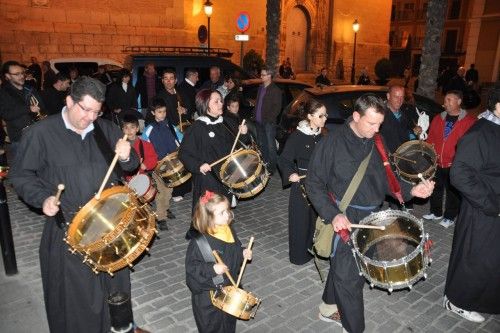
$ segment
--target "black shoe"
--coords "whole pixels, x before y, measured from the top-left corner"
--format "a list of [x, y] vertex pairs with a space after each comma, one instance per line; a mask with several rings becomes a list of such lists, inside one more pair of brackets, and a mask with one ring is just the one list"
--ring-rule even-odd
[[168, 208], [167, 210], [167, 218], [170, 219], [175, 219], [176, 217]]
[[165, 220], [159, 220], [158, 222], [157, 220], [157, 225], [160, 230], [165, 231], [163, 230], [168, 230], [168, 228], [167, 221]]

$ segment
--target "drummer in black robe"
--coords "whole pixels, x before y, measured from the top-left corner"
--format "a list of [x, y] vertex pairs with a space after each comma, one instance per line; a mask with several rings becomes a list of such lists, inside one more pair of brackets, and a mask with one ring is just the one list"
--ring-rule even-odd
[[[188, 171], [192, 173], [193, 183], [192, 208], [197, 203], [200, 196], [207, 190], [224, 195], [231, 201], [232, 196], [228, 189], [221, 181], [219, 176], [220, 168], [223, 162], [211, 167], [210, 164], [229, 154], [235, 138], [223, 123], [223, 103], [221, 94], [218, 91], [205, 89], [198, 92], [196, 96], [196, 103], [197, 111], [201, 116], [187, 129], [179, 150], [179, 158]], [[241, 134], [246, 135], [248, 128], [244, 125], [238, 125], [241, 130]], [[239, 148], [237, 143], [235, 150]]]
[[[131, 293], [129, 269], [125, 269], [115, 272], [113, 277], [105, 273], [95, 274], [90, 267], [83, 263], [82, 257], [70, 253], [65, 242], [66, 223], [71, 222], [76, 213], [96, 194], [116, 151], [119, 164], [124, 171], [134, 171], [139, 165], [138, 158], [127, 141], [123, 139], [120, 129], [108, 121], [98, 118], [105, 95], [105, 86], [97, 80], [82, 76], [71, 85], [71, 93], [66, 99], [66, 105], [60, 114], [53, 115], [29, 127], [23, 134], [13, 167], [9, 177], [18, 195], [29, 205], [42, 209], [47, 218], [43, 231], [39, 250], [41, 273], [48, 324], [52, 333], [93, 332], [110, 332], [110, 321], [107, 300], [110, 293], [117, 291]], [[64, 184], [65, 188], [58, 207], [55, 195], [58, 184]], [[120, 181], [115, 170], [105, 187], [109, 187]], [[102, 152], [97, 142], [102, 142]]]
[[[374, 137], [384, 119], [384, 106], [382, 101], [373, 94], [365, 94], [356, 101], [353, 114], [342, 127], [333, 129], [331, 133], [321, 140], [313, 152], [308, 168], [306, 183], [307, 194], [320, 217], [327, 223], [331, 223], [336, 232], [345, 229], [351, 230], [351, 223], [358, 223], [372, 212], [379, 210], [386, 195], [392, 195], [384, 165], [375, 145]], [[340, 324], [350, 333], [363, 332], [365, 327], [364, 318], [363, 287], [365, 280], [359, 273], [350, 245], [339, 240], [330, 259], [330, 268], [322, 298], [324, 302], [320, 307], [319, 319]], [[360, 164], [368, 155], [373, 150], [365, 174], [344, 215], [338, 207]], [[398, 179], [401, 189], [403, 198], [407, 199], [416, 196], [424, 198], [431, 195], [435, 182], [427, 181], [411, 188], [409, 184]]]
[[278, 159], [278, 165], [280, 169], [283, 185], [286, 186], [291, 185], [288, 210], [289, 256], [290, 262], [297, 265], [302, 265], [308, 262], [312, 256], [308, 251], [312, 246], [316, 217], [317, 219], [317, 214], [306, 196], [304, 185], [300, 183], [302, 178], [306, 175], [310, 157], [316, 144], [321, 140], [322, 135], [321, 131], [325, 124], [327, 117], [327, 111], [325, 105], [313, 99], [311, 99], [300, 105], [299, 117], [301, 120], [297, 126], [297, 130], [292, 133], [287, 140], [283, 151]]
[[461, 194], [463, 198], [455, 228], [445, 288], [444, 305], [446, 309], [456, 313], [468, 320], [476, 322], [484, 322], [484, 317], [477, 312], [496, 314], [500, 314], [500, 156], [498, 148], [500, 141], [500, 83], [492, 91], [489, 98], [488, 111], [479, 115], [479, 119], [469, 130], [459, 142], [451, 170], [451, 182]]

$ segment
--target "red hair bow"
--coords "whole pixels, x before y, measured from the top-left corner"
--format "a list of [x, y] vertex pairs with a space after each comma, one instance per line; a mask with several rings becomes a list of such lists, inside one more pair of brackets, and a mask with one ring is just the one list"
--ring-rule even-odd
[[214, 192], [212, 192], [208, 190], [206, 190], [205, 194], [200, 198], [200, 202], [203, 204], [206, 204], [208, 201], [209, 200], [214, 196]]

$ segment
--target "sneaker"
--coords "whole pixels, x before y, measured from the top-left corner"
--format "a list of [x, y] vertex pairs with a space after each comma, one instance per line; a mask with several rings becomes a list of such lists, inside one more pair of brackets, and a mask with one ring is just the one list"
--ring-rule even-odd
[[157, 225], [159, 229], [163, 231], [164, 230], [168, 230], [168, 228], [167, 221], [165, 220], [159, 220], [158, 222], [157, 220]]
[[448, 310], [457, 314], [465, 319], [473, 322], [480, 323], [484, 321], [485, 319], [483, 316], [476, 312], [472, 311], [463, 310], [463, 309], [457, 307], [451, 303], [445, 295], [443, 299], [443, 306]]
[[424, 215], [422, 217], [427, 220], [439, 220], [443, 218], [443, 216], [437, 216], [432, 213]]
[[454, 225], [455, 222], [454, 221], [450, 219], [445, 218], [438, 224], [444, 227], [445, 228], [447, 228]]
[[324, 316], [320, 311], [318, 316], [319, 318], [319, 319], [325, 322], [329, 322], [334, 323], [341, 327], [342, 327], [342, 325], [340, 315], [338, 311], [336, 312], [335, 312], [329, 316]]
[[172, 197], [172, 200], [175, 202], [179, 202], [183, 200], [184, 199], [183, 196], [174, 196], [176, 197]]

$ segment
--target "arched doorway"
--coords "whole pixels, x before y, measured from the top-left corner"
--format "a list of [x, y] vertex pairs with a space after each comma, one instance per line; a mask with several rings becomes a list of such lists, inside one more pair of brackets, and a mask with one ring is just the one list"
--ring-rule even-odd
[[308, 40], [309, 23], [306, 14], [302, 8], [298, 7], [293, 7], [287, 15], [286, 31], [286, 35], [285, 58], [290, 58], [291, 64], [294, 71], [297, 72], [305, 71], [307, 68], [307, 60], [306, 56]]

